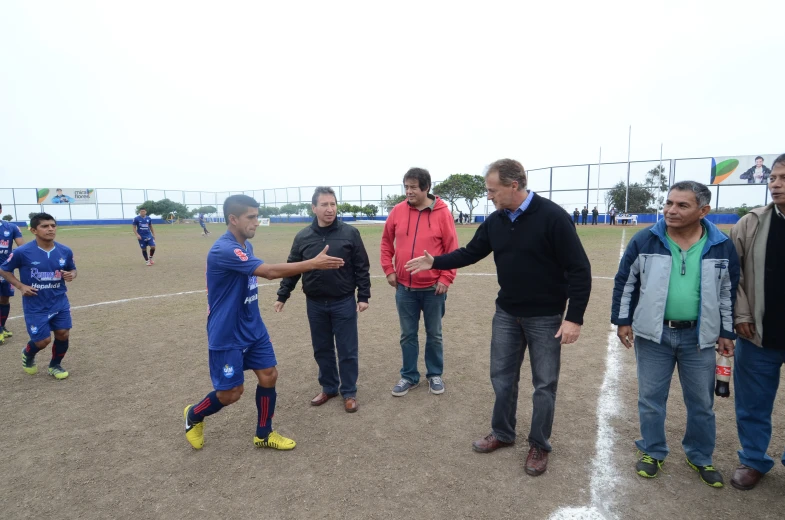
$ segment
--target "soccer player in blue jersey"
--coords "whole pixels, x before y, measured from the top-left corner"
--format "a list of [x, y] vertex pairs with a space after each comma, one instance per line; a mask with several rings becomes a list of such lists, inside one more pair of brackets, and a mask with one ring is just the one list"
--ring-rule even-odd
[[[134, 218], [132, 224], [132, 228], [138, 240], [147, 266], [152, 266], [154, 263], [154, 254], [156, 249], [155, 234], [151, 218], [147, 216], [146, 209], [139, 209], [139, 215]], [[147, 250], [149, 246], [149, 258]]]
[[[34, 360], [37, 353], [48, 346], [51, 341], [51, 333], [54, 332], [54, 341], [48, 373], [59, 380], [67, 378], [69, 374], [61, 365], [69, 345], [69, 333], [72, 326], [69, 301], [66, 295], [67, 290], [65, 282], [71, 282], [78, 276], [71, 249], [55, 241], [57, 221], [50, 214], [40, 213], [31, 218], [31, 230], [36, 239], [19, 247], [0, 266], [0, 276], [19, 290], [23, 296], [23, 308], [25, 320], [31, 340], [22, 351], [23, 370], [31, 375], [37, 374], [37, 367]], [[13, 274], [15, 268], [19, 270], [19, 280]]]
[[199, 212], [198, 217], [198, 221], [203, 230], [202, 235], [202, 236], [206, 236], [212, 234], [207, 230], [206, 226], [205, 217], [204, 213]]
[[214, 390], [198, 403], [186, 407], [184, 411], [186, 438], [193, 448], [200, 449], [204, 446], [204, 418], [239, 400], [244, 390], [244, 370], [253, 370], [258, 380], [255, 400], [258, 413], [254, 441], [254, 446], [286, 450], [294, 449], [296, 443], [273, 430], [272, 424], [276, 403], [277, 364], [273, 347], [259, 311], [257, 280], [258, 276], [271, 280], [298, 275], [312, 270], [340, 268], [345, 261], [327, 255], [328, 247], [313, 259], [295, 263], [267, 264], [254, 256], [253, 247], [248, 240], [254, 237], [258, 224], [258, 202], [247, 195], [232, 195], [225, 200], [223, 208], [228, 231], [217, 240], [208, 253], [206, 270], [208, 309], [207, 327], [210, 374]]
[[[6, 221], [0, 221], [0, 264], [4, 263], [12, 251], [14, 243], [19, 246], [25, 243], [21, 232], [16, 225]], [[12, 333], [6, 329], [5, 325], [10, 312], [10, 299], [14, 294], [14, 287], [4, 279], [0, 278], [0, 345], [4, 344], [5, 339], [12, 337]], [[0, 203], [0, 212], [2, 212], [2, 206]]]

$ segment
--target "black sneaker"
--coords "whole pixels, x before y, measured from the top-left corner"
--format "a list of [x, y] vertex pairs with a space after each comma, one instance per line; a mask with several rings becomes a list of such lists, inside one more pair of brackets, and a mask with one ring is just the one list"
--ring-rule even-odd
[[724, 484], [723, 478], [719, 471], [715, 469], [713, 465], [703, 466], [698, 466], [694, 464], [688, 459], [686, 459], [687, 464], [693, 469], [698, 472], [702, 481], [709, 486], [716, 488], [722, 488]]
[[636, 471], [638, 475], [647, 478], [652, 478], [656, 477], [660, 469], [662, 468], [664, 461], [662, 460], [655, 459], [644, 453], [643, 455], [636, 465]]

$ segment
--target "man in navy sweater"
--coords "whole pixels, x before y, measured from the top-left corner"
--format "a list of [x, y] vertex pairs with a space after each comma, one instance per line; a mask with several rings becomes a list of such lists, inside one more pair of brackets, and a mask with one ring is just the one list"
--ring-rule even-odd
[[568, 215], [560, 206], [527, 190], [527, 173], [518, 161], [505, 158], [490, 165], [486, 174], [487, 197], [498, 208], [481, 225], [467, 246], [435, 258], [425, 251], [423, 256], [406, 263], [407, 271], [414, 273], [429, 269], [455, 269], [474, 264], [493, 252], [500, 287], [492, 327], [491, 352], [491, 380], [496, 397], [492, 418], [492, 431], [487, 437], [473, 442], [474, 452], [486, 453], [514, 444], [520, 370], [525, 350], [528, 344], [534, 390], [532, 422], [528, 442], [530, 446], [525, 465], [526, 473], [535, 477], [546, 471], [555, 406], [555, 400], [559, 374], [561, 345], [575, 342], [578, 338], [591, 289], [590, 263]]

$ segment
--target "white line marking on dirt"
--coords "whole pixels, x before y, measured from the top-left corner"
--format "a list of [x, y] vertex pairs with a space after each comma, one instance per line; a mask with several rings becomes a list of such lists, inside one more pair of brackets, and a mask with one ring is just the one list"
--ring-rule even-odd
[[[96, 303], [71, 307], [71, 310], [118, 304], [141, 300], [164, 298], [176, 296], [204, 293], [207, 290], [200, 290], [186, 291], [174, 293], [154, 295], [137, 297]], [[496, 273], [462, 273], [461, 276], [496, 276]], [[259, 284], [258, 287], [273, 286], [280, 285], [277, 283], [269, 283], [265, 284]], [[21, 319], [21, 315], [8, 317], [8, 320]], [[613, 278], [595, 276], [594, 279], [602, 279], [613, 280]], [[370, 278], [387, 278], [383, 275], [374, 275]]]
[[[616, 327], [613, 325], [608, 335], [605, 373], [597, 404], [597, 435], [595, 445], [595, 455], [591, 464], [593, 471], [590, 481], [591, 504], [587, 507], [578, 507], [560, 508], [550, 516], [550, 520], [601, 520], [616, 517], [608, 508], [613, 503], [614, 489], [618, 476], [613, 464], [613, 448], [616, 438], [616, 433], [610, 421], [618, 415], [620, 405], [619, 398], [619, 382], [621, 367], [621, 352], [616, 335]], [[623, 230], [620, 249], [620, 260], [624, 253], [625, 247], [626, 230]]]

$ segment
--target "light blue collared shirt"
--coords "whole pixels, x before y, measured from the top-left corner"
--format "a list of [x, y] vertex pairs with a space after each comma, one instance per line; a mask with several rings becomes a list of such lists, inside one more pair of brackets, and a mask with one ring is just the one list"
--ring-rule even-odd
[[529, 195], [527, 197], [519, 207], [513, 212], [505, 208], [505, 212], [511, 221], [515, 221], [517, 217], [524, 213], [529, 206], [532, 200], [534, 195], [534, 191], [529, 191]]

